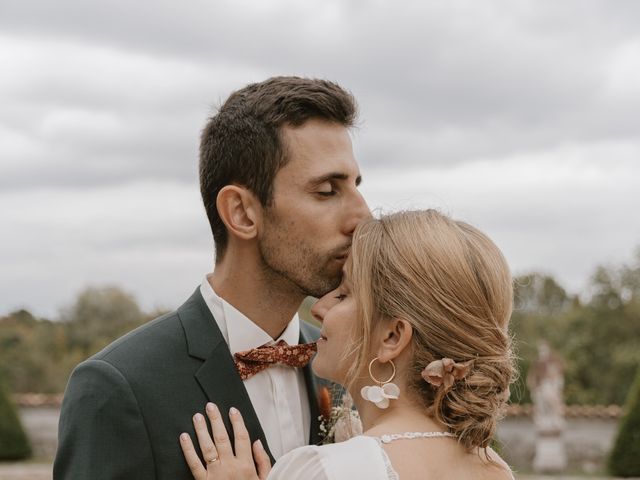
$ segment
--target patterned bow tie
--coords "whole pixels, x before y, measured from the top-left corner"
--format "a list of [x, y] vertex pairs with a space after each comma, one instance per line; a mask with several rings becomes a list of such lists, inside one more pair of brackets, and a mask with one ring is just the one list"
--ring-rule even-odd
[[318, 348], [316, 343], [312, 343], [295, 345], [288, 345], [284, 340], [280, 340], [276, 345], [269, 346], [265, 345], [252, 349], [234, 354], [237, 369], [242, 380], [246, 380], [257, 373], [273, 365], [282, 364], [294, 367], [301, 367], [306, 366]]

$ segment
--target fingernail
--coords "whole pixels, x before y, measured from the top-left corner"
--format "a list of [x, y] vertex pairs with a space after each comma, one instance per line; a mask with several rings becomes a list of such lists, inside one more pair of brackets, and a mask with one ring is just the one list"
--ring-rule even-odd
[[186, 441], [189, 437], [190, 436], [186, 433], [182, 433], [180, 436], [180, 438], [182, 441]]
[[206, 410], [209, 411], [214, 411], [214, 409], [215, 405], [211, 402], [208, 402], [206, 405]]
[[230, 414], [233, 415], [237, 415], [239, 412], [235, 407], [231, 407], [230, 410]]
[[260, 439], [259, 439], [254, 443], [256, 443], [258, 448], [262, 450], [264, 450], [264, 448], [262, 444]]
[[202, 414], [198, 413], [194, 415], [194, 420], [199, 422], [204, 420], [204, 418]]

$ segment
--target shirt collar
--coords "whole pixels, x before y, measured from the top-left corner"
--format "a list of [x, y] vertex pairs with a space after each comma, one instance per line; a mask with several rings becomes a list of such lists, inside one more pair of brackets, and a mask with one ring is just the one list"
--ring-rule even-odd
[[300, 336], [300, 324], [297, 312], [281, 335], [275, 340], [266, 332], [250, 319], [232, 305], [218, 295], [211, 286], [209, 280], [211, 273], [205, 277], [200, 288], [201, 294], [212, 313], [227, 343], [232, 354], [261, 346], [267, 344], [273, 344], [280, 340], [284, 340], [290, 345], [298, 344]]

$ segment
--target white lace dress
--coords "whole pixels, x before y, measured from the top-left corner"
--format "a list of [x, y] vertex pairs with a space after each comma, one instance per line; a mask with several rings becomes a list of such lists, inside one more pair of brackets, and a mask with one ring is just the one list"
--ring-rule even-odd
[[297, 448], [278, 459], [269, 475], [267, 480], [293, 480], [297, 479], [312, 480], [353, 480], [357, 479], [380, 480], [400, 480], [378, 439], [365, 436], [356, 436], [344, 442], [320, 446], [306, 446]]
[[[318, 446], [305, 446], [297, 448], [278, 459], [266, 480], [354, 480], [358, 479], [377, 480], [400, 480], [399, 476], [392, 466], [388, 456], [382, 447], [382, 442], [387, 443], [401, 438], [408, 439], [425, 437], [446, 436], [451, 434], [436, 432], [408, 432], [403, 434], [385, 435], [379, 438], [359, 435], [341, 443]], [[513, 480], [513, 474], [509, 473]], [[504, 467], [509, 469], [505, 463]]]

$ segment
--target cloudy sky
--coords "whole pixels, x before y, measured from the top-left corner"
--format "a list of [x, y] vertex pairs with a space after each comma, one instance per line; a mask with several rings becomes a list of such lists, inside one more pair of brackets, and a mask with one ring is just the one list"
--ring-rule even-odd
[[178, 306], [213, 265], [212, 244], [197, 187], [198, 133], [213, 110], [232, 90], [273, 75], [292, 74], [333, 79], [352, 91], [360, 103], [360, 125], [354, 133], [354, 146], [365, 179], [362, 190], [370, 205], [388, 211], [400, 208], [436, 207], [485, 229], [503, 249], [516, 274], [536, 270], [553, 274], [570, 292], [582, 292], [595, 265], [628, 262], [640, 240], [640, 2], [633, 0], [487, 0], [447, 1], [283, 0], [173, 1], [1, 0], [0, 9], [0, 315], [22, 307], [52, 318], [85, 286], [118, 285], [134, 294], [144, 308]]

